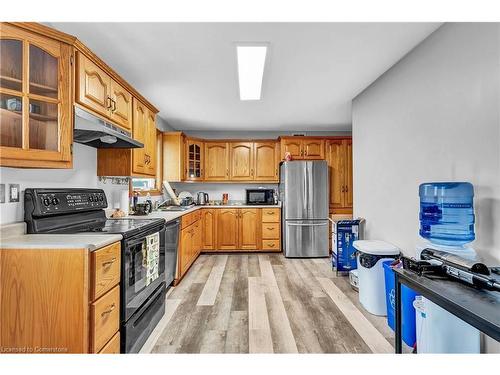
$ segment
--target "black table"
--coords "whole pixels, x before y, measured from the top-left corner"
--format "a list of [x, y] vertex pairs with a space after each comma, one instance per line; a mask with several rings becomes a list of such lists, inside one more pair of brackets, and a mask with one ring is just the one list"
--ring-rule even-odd
[[423, 296], [484, 333], [500, 342], [500, 293], [489, 291], [476, 289], [455, 281], [447, 280], [434, 280], [424, 276], [419, 276], [415, 273], [404, 269], [394, 269], [395, 281], [395, 353], [402, 353], [402, 329], [401, 306], [401, 284], [408, 286], [418, 294]]

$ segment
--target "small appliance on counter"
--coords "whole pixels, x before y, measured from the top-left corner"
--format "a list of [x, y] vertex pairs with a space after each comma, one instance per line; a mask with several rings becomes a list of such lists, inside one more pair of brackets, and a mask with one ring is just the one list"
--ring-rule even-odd
[[199, 205], [205, 205], [209, 204], [209, 197], [208, 193], [202, 192], [198, 192], [197, 195], [197, 199], [196, 204]]
[[275, 189], [246, 189], [246, 205], [272, 205], [277, 204], [275, 198]]

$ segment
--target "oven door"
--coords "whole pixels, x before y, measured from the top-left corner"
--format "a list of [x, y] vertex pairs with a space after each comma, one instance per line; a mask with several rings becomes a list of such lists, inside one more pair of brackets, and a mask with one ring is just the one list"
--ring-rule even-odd
[[[125, 323], [144, 303], [165, 279], [165, 226], [160, 230], [156, 229], [148, 231], [122, 241], [122, 251], [123, 257], [122, 261], [121, 290], [122, 295], [121, 304], [121, 320]], [[158, 271], [158, 276], [148, 277], [148, 268], [151, 273], [151, 265], [148, 267], [148, 255], [145, 240], [147, 236], [159, 232], [159, 248]]]

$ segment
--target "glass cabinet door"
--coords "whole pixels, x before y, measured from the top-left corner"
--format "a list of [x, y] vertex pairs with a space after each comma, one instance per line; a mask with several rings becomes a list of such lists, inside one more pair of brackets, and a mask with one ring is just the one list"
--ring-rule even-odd
[[19, 148], [23, 146], [22, 134], [23, 128], [23, 100], [22, 96], [23, 56], [23, 41], [14, 39], [0, 39], [0, 123], [0, 146]]
[[0, 39], [0, 88], [22, 92], [23, 62], [23, 43], [21, 40], [11, 39]]
[[0, 38], [0, 145], [2, 149], [1, 166], [61, 167], [66, 168], [71, 166], [71, 107], [70, 64], [71, 46], [49, 38], [0, 22], [1, 33]]
[[59, 133], [58, 108], [59, 104], [58, 97], [58, 59], [42, 49], [30, 43], [29, 48], [29, 148], [32, 149], [58, 151], [58, 145]]
[[187, 146], [187, 176], [186, 176], [188, 180], [198, 180], [202, 178], [202, 146], [200, 142], [188, 141]]

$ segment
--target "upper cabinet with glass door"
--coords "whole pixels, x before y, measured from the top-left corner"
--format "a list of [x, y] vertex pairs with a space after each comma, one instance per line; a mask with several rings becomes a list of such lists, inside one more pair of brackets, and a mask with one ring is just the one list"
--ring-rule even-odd
[[70, 58], [72, 49], [70, 45], [1, 22], [0, 30], [0, 166], [51, 168], [70, 168], [72, 164], [71, 150], [72, 136], [70, 69]]
[[185, 161], [186, 169], [186, 180], [191, 181], [198, 181], [203, 180], [203, 141], [187, 138], [186, 141], [186, 163]]

